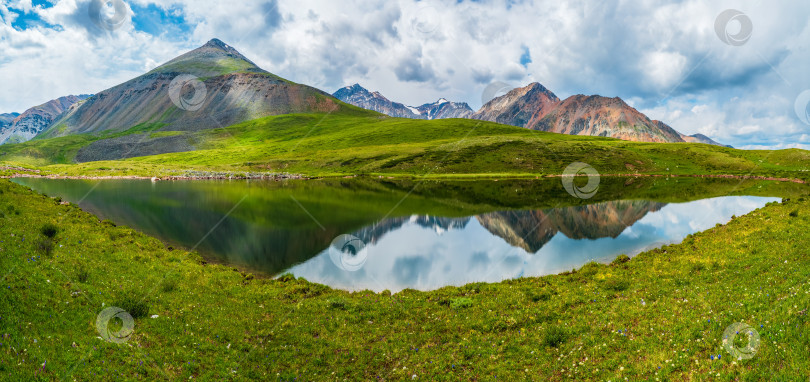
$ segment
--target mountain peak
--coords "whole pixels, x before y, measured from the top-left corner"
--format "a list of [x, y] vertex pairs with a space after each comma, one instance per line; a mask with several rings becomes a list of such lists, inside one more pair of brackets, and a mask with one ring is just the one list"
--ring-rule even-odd
[[224, 49], [230, 49], [231, 47], [227, 44], [225, 43], [221, 40], [217, 38], [214, 38], [210, 40], [202, 47], [214, 47]]
[[218, 39], [214, 38], [198, 48], [184, 54], [166, 63], [151, 71], [150, 73], [177, 73], [192, 74], [199, 77], [209, 77], [238, 72], [244, 72], [267, 73], [252, 62], [233, 47]]
[[726, 147], [733, 148], [733, 146], [727, 145], [722, 144], [715, 141], [709, 137], [705, 135], [699, 133], [697, 134], [689, 135], [689, 136], [681, 134], [684, 141], [691, 143], [702, 143], [706, 144]]
[[513, 89], [501, 96], [493, 98], [488, 102], [477, 112], [471, 118], [524, 127], [526, 127], [530, 120], [537, 115], [543, 115], [554, 108], [560, 101], [558, 97], [538, 82], [534, 82], [526, 86]]
[[536, 115], [526, 127], [532, 129], [563, 134], [601, 136], [617, 138], [622, 140], [652, 142], [683, 142], [681, 135], [671, 127], [660, 121], [654, 121], [628, 104], [619, 97], [610, 98], [597, 95], [579, 95], [570, 96], [546, 113]]
[[[344, 110], [345, 105], [317, 89], [293, 83], [261, 69], [229, 45], [216, 38], [207, 43], [168, 62], [145, 74], [97, 94], [50, 125], [41, 137], [45, 138], [76, 134], [101, 134], [105, 132], [121, 133], [145, 123], [152, 123], [158, 131], [197, 131], [227, 126], [269, 116], [298, 113], [324, 113]], [[82, 149], [73, 159], [80, 162], [118, 159], [154, 153], [146, 139], [141, 143], [134, 134], [100, 140]], [[185, 141], [181, 144], [167, 142], [158, 150], [162, 153], [188, 150], [190, 146]], [[191, 95], [196, 104], [189, 104]]]
[[532, 82], [526, 86], [526, 89], [534, 91], [536, 90], [543, 91], [549, 91], [547, 88], [538, 82]]
[[194, 51], [221, 51], [226, 55], [231, 56], [238, 59], [253, 63], [233, 47], [218, 39], [214, 38], [196, 50]]

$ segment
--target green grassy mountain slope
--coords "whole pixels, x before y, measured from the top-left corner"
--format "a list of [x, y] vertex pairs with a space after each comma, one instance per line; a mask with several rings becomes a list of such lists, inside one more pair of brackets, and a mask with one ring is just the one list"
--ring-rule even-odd
[[570, 164], [577, 161], [589, 163], [603, 174], [722, 174], [775, 176], [807, 179], [810, 152], [801, 150], [749, 151], [701, 144], [628, 142], [609, 138], [575, 136], [535, 131], [483, 121], [460, 119], [425, 121], [362, 115], [363, 111], [342, 111], [337, 113], [295, 114], [261, 118], [220, 129], [169, 133], [150, 133], [143, 144], [160, 145], [170, 139], [194, 146], [195, 151], [147, 156], [120, 161], [103, 161], [72, 165], [82, 149], [96, 143], [100, 138], [90, 135], [80, 135], [35, 141], [0, 147], [0, 162], [40, 168], [49, 172], [77, 175], [162, 175], [177, 174], [188, 169], [235, 171], [267, 171], [300, 173], [313, 176], [359, 174], [418, 175], [448, 176], [477, 174], [534, 176], [543, 174], [558, 175]]

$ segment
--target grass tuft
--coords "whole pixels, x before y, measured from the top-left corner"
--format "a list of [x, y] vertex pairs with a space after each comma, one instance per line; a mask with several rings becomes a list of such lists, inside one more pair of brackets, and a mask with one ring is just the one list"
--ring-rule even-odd
[[141, 297], [136, 292], [126, 292], [122, 297], [113, 305], [124, 310], [132, 316], [135, 319], [147, 317], [149, 313], [149, 305], [145, 298]]
[[616, 259], [611, 262], [611, 265], [614, 266], [620, 265], [626, 263], [631, 260], [630, 257], [625, 254], [621, 254], [623, 255], [619, 255]]
[[76, 280], [81, 283], [85, 283], [88, 281], [89, 277], [89, 272], [84, 266], [80, 266], [76, 274]]
[[568, 339], [569, 333], [563, 328], [555, 325], [547, 328], [543, 340], [544, 346], [550, 347], [557, 348], [564, 343]]
[[450, 304], [451, 308], [456, 309], [463, 309], [468, 308], [473, 306], [473, 302], [470, 298], [464, 297], [460, 297], [458, 298], [454, 298], [450, 300]]
[[172, 278], [167, 278], [161, 281], [160, 287], [161, 291], [165, 293], [169, 293], [174, 291], [177, 290], [178, 285], [178, 281], [176, 279]]
[[44, 236], [50, 239], [54, 239], [56, 235], [57, 235], [59, 231], [58, 229], [54, 224], [50, 223], [45, 223], [40, 229], [40, 233]]

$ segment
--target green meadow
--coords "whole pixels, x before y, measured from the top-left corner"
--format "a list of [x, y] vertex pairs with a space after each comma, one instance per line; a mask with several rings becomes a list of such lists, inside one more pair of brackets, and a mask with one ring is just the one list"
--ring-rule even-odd
[[74, 164], [78, 150], [104, 150], [89, 145], [102, 139], [121, 136], [78, 135], [60, 138], [44, 139], [0, 147], [0, 163], [38, 169], [50, 174], [102, 176], [117, 175], [161, 176], [182, 174], [190, 170], [221, 171], [234, 173], [259, 172], [293, 173], [311, 176], [378, 175], [402, 177], [530, 177], [544, 175], [560, 175], [571, 162], [586, 162], [603, 174], [746, 175], [808, 179], [810, 153], [802, 150], [748, 151], [701, 144], [664, 144], [629, 142], [607, 138], [561, 135], [480, 121], [459, 119], [427, 121], [391, 118], [359, 111], [350, 111], [337, 114], [303, 114], [268, 117], [224, 128], [195, 132], [161, 131], [161, 124], [130, 129], [126, 134], [136, 134], [149, 144], [160, 145], [160, 139], [185, 138], [194, 151], [156, 155], [118, 160]]

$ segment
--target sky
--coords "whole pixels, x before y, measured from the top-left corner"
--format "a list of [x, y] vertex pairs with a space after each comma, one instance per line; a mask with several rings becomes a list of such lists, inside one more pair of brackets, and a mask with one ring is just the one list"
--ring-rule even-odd
[[810, 71], [810, 2], [795, 0], [769, 1], [637, 0], [593, 1], [381, 0], [0, 0], [0, 113], [20, 111], [68, 94], [92, 94], [129, 80], [216, 37], [234, 47], [264, 69], [288, 79], [332, 92], [356, 82], [397, 102], [418, 106], [443, 97], [479, 108], [493, 91], [539, 82], [563, 98], [580, 93], [622, 98], [651, 118], [664, 121], [685, 134], [701, 133], [734, 147], [750, 149], [810, 147]]

